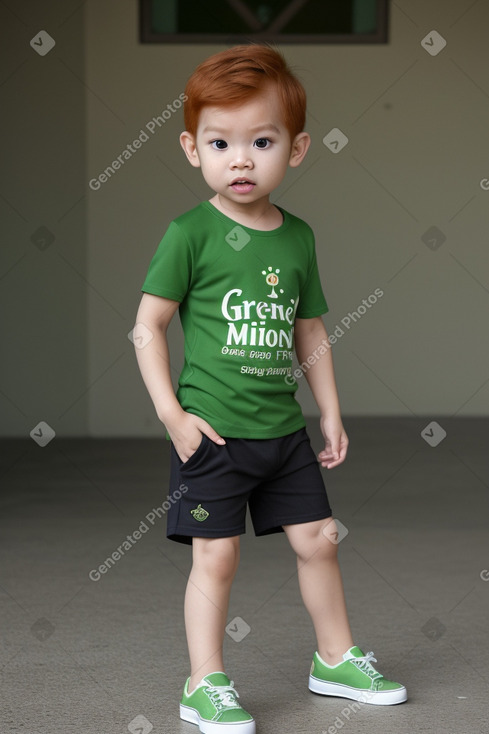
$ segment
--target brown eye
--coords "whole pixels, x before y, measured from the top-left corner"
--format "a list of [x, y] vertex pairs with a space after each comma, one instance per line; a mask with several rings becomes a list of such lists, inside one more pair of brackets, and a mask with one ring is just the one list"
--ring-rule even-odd
[[260, 138], [256, 140], [254, 144], [256, 148], [262, 149], [266, 149], [269, 145], [271, 141], [269, 139], [265, 138]]
[[225, 140], [219, 139], [220, 140], [215, 140], [211, 142], [212, 147], [215, 149], [220, 150], [224, 150], [227, 148], [227, 144]]

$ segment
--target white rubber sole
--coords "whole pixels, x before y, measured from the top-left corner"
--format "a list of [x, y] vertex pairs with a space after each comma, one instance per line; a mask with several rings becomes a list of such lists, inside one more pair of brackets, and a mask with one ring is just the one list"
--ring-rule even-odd
[[254, 720], [240, 723], [219, 723], [203, 720], [195, 709], [180, 704], [180, 718], [185, 721], [198, 725], [199, 729], [202, 734], [256, 734], [256, 726]]
[[393, 705], [405, 702], [407, 699], [407, 689], [403, 686], [397, 689], [384, 691], [372, 691], [363, 689], [359, 689], [336, 683], [326, 682], [309, 675], [309, 690], [317, 694], [348, 698], [362, 703], [366, 703], [376, 705]]

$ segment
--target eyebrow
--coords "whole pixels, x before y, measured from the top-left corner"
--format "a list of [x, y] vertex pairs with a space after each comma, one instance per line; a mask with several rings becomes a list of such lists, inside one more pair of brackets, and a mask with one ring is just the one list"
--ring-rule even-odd
[[[281, 132], [278, 127], [271, 123], [266, 123], [257, 125], [252, 128], [250, 128], [251, 132], [262, 131], [272, 131], [278, 134]], [[229, 132], [229, 130], [216, 126], [206, 126], [202, 132], [205, 133], [212, 132], [222, 133], [224, 134]]]

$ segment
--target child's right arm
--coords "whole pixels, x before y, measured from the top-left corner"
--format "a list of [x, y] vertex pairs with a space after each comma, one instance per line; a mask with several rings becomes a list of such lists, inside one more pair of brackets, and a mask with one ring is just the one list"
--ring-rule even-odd
[[144, 293], [137, 313], [136, 324], [141, 323], [151, 331], [152, 339], [143, 347], [136, 347], [136, 356], [143, 379], [154, 405], [158, 417], [165, 426], [180, 458], [183, 462], [187, 461], [200, 445], [203, 433], [219, 445], [226, 443], [205, 420], [182, 409], [176, 397], [171, 380], [170, 359], [167, 337], [167, 329], [179, 306], [179, 302], [150, 294]]

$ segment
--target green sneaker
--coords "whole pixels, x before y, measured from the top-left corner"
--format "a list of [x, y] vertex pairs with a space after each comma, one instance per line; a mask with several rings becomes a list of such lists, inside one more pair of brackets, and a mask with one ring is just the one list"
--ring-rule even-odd
[[237, 701], [238, 696], [233, 684], [224, 672], [215, 672], [204, 677], [195, 690], [189, 694], [188, 689], [189, 679], [185, 682], [180, 708], [180, 715], [181, 719], [198, 725], [200, 731], [204, 734], [255, 734], [255, 722], [251, 715], [244, 710]]
[[377, 662], [372, 651], [365, 655], [358, 647], [354, 646], [343, 655], [343, 661], [332, 667], [324, 662], [317, 652], [314, 655], [309, 678], [309, 689], [315, 693], [348, 698], [365, 703], [380, 705], [391, 705], [401, 703], [407, 700], [407, 692], [405, 687], [398, 683], [387, 680], [372, 666], [371, 661]]

